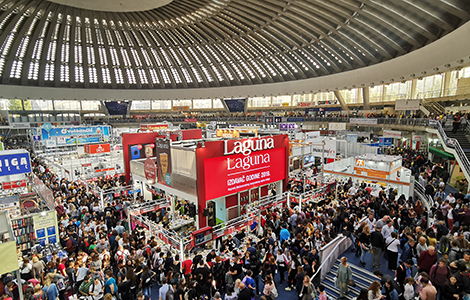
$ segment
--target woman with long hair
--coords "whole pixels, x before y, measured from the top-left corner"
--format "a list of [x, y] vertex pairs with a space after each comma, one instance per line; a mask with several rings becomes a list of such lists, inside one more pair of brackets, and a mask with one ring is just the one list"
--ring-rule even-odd
[[389, 278], [385, 283], [383, 287], [383, 294], [385, 295], [385, 299], [388, 300], [397, 300], [399, 299], [397, 290], [394, 287], [391, 280]]
[[382, 295], [381, 290], [380, 291], [381, 286], [379, 281], [373, 281], [369, 288], [368, 295], [368, 299], [371, 300], [380, 300], [382, 299]]
[[370, 229], [368, 225], [365, 225], [362, 232], [359, 237], [360, 247], [361, 251], [360, 262], [363, 267], [366, 266], [365, 257], [367, 253], [368, 252], [369, 252], [371, 248]]
[[294, 280], [296, 275], [297, 275], [297, 267], [301, 265], [297, 257], [293, 252], [291, 249], [289, 253], [290, 254], [291, 260], [289, 265], [288, 276], [288, 286], [285, 290], [289, 291], [293, 288], [295, 284]]
[[267, 275], [265, 281], [263, 293], [267, 298], [268, 299], [274, 299], [273, 292], [274, 289], [275, 291], [275, 285], [273, 279], [271, 275]]

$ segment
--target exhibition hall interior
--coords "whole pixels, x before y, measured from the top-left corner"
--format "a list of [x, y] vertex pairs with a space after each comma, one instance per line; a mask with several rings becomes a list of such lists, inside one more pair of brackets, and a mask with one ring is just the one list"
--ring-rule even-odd
[[466, 0], [179, 0], [0, 0], [0, 300], [411, 300], [470, 300], [470, 119], [470, 2]]

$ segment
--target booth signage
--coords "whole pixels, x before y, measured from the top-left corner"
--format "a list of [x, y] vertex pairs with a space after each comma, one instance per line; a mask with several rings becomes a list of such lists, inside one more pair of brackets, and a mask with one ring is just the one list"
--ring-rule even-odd
[[401, 131], [385, 130], [383, 130], [383, 137], [386, 138], [401, 138], [402, 134]]
[[236, 138], [240, 137], [240, 133], [238, 130], [226, 129], [217, 129], [216, 132], [216, 137], [232, 138]]
[[145, 161], [144, 166], [145, 179], [153, 182], [155, 182], [156, 178], [156, 168], [155, 163], [151, 158], [147, 158]]
[[246, 140], [242, 142], [237, 142], [241, 144], [228, 151], [226, 143], [224, 154], [229, 156], [225, 156], [206, 159], [204, 162], [206, 199], [212, 199], [242, 191], [281, 180], [285, 179], [285, 148], [280, 148], [272, 149], [274, 146], [271, 141], [263, 142], [263, 139], [259, 139], [260, 143], [243, 143], [254, 140]]
[[306, 133], [306, 142], [308, 143], [312, 143], [317, 142], [320, 138], [320, 131], [311, 131]]
[[167, 129], [169, 128], [169, 125], [167, 124], [141, 124], [140, 126], [140, 130], [143, 132], [151, 131], [150, 132]]
[[392, 144], [392, 138], [386, 138], [383, 137], [379, 138], [379, 145], [382, 146], [391, 146]]
[[26, 180], [16, 180], [18, 181], [7, 182], [3, 182], [2, 185], [2, 189], [5, 190], [13, 189], [23, 187], [27, 186], [26, 185]]
[[[8, 154], [0, 155], [0, 176], [7, 176], [11, 175], [27, 173], [31, 172], [31, 165], [29, 153], [20, 153]], [[4, 152], [9, 152], [8, 150]]]
[[299, 107], [311, 107], [315, 106], [315, 102], [300, 102], [296, 105]]
[[358, 135], [356, 134], [348, 134], [346, 139], [348, 143], [357, 143], [358, 137]]
[[197, 122], [197, 119], [193, 118], [187, 118], [189, 119], [184, 119], [184, 122], [191, 123], [192, 122], [193, 123]]
[[423, 140], [422, 136], [418, 135], [413, 135], [412, 137], [412, 141], [422, 141]]
[[109, 153], [110, 151], [110, 144], [88, 144], [84, 146], [84, 149], [85, 153], [92, 154]]
[[[336, 140], [327, 140], [326, 142], [325, 140], [324, 153], [324, 158], [327, 158], [336, 159]], [[314, 145], [316, 146], [312, 146], [312, 153], [317, 157], [321, 157], [322, 155], [323, 148], [322, 146], [318, 146]]]
[[228, 152], [228, 141], [224, 141], [224, 155], [240, 154], [247, 155], [251, 154], [251, 152], [270, 149], [274, 148], [274, 138], [261, 138], [259, 139], [249, 139], [241, 141], [235, 141], [233, 144], [233, 148]]
[[279, 127], [280, 131], [288, 131], [288, 124], [286, 123], [281, 123], [280, 125], [279, 123]]

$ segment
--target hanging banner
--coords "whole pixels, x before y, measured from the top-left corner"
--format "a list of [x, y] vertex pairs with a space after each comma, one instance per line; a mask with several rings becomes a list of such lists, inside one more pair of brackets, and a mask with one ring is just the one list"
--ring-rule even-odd
[[423, 141], [424, 139], [424, 137], [419, 135], [412, 135], [412, 141]]
[[155, 147], [157, 160], [158, 182], [164, 184], [168, 186], [172, 186], [171, 173], [172, 175], [171, 154], [171, 148], [170, 143], [171, 143], [170, 139], [163, 139], [157, 138], [156, 140]]
[[383, 130], [383, 137], [386, 138], [401, 138], [402, 134], [401, 131], [385, 130]]
[[395, 103], [395, 110], [419, 110], [420, 108], [420, 100], [418, 99], [416, 100], [396, 100]]
[[329, 123], [328, 125], [328, 129], [331, 130], [338, 131], [342, 130], [346, 130], [346, 123]]

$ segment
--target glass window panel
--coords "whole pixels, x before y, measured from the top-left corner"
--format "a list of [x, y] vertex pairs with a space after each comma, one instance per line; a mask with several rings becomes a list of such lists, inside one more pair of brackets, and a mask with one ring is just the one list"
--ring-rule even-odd
[[292, 101], [292, 106], [296, 106], [301, 102], [310, 102], [314, 101], [314, 94], [303, 94], [301, 95], [294, 95]]
[[380, 86], [376, 86], [372, 87], [369, 88], [369, 102], [379, 102], [383, 101], [383, 87], [381, 84]]
[[399, 82], [393, 83], [386, 86], [386, 101], [393, 101], [399, 99], [407, 99], [410, 97], [411, 89], [411, 81], [408, 81], [404, 83]]
[[286, 95], [284, 96], [274, 96], [272, 100], [272, 106], [282, 106], [282, 103], [289, 103], [289, 106], [291, 101], [291, 97], [290, 95]]
[[362, 99], [360, 96], [359, 89], [354, 89], [350, 90], [342, 90], [341, 93], [346, 103], [362, 103]]
[[213, 108], [224, 108], [221, 100], [219, 99], [214, 99], [213, 102]]
[[196, 109], [206, 109], [212, 108], [212, 99], [196, 99], [194, 100], [193, 101], [193, 108]]
[[10, 100], [6, 99], [1, 99], [0, 102], [0, 109], [4, 110], [8, 110], [9, 108]]
[[100, 110], [100, 101], [82, 101], [82, 110]]
[[252, 97], [254, 98], [249, 98], [249, 103], [248, 101], [249, 107], [269, 107], [271, 104], [271, 97]]
[[316, 94], [316, 101], [324, 101], [335, 100], [336, 98], [334, 94], [334, 92], [324, 92]]
[[80, 101], [70, 100], [55, 100], [54, 103], [55, 110], [80, 110]]
[[190, 110], [192, 107], [192, 100], [173, 100], [173, 106], [189, 106]]
[[52, 100], [30, 100], [32, 110], [54, 110]]
[[151, 104], [149, 100], [144, 100], [142, 101], [132, 101], [131, 110], [150, 110], [151, 108]]
[[152, 109], [155, 110], [170, 110], [171, 108], [171, 100], [155, 100], [153, 101], [152, 102]]

